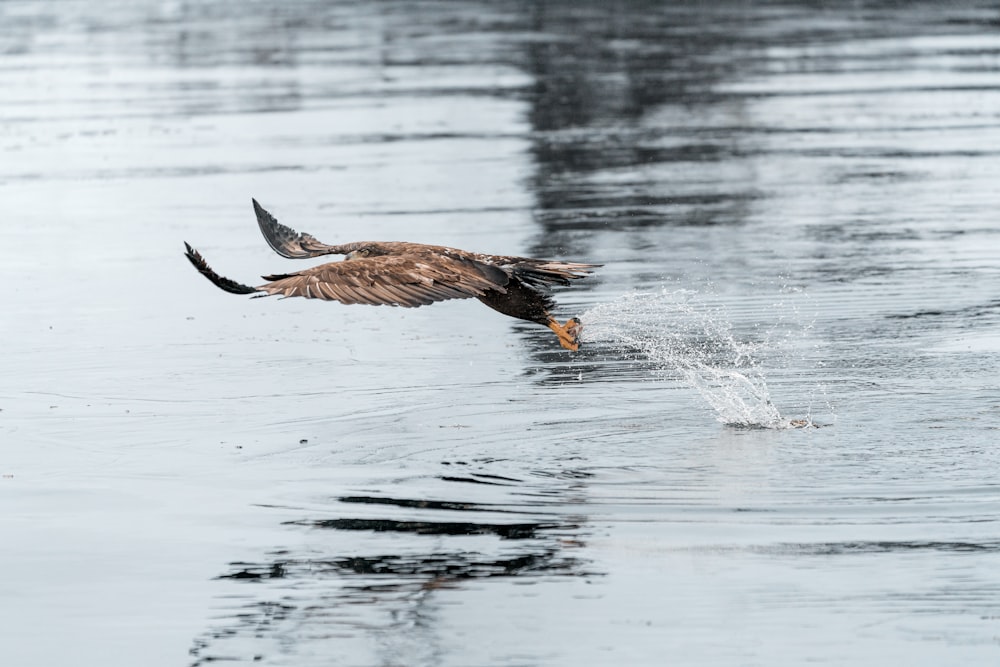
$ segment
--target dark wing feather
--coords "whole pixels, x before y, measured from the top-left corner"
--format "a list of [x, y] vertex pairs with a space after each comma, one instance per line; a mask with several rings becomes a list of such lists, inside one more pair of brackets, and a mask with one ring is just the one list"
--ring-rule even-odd
[[501, 285], [494, 276], [487, 277], [475, 260], [429, 253], [407, 255], [385, 255], [325, 264], [295, 273], [263, 276], [268, 282], [256, 288], [268, 294], [334, 300], [347, 304], [391, 305], [406, 307], [416, 307], [444, 300], [477, 297], [489, 291], [505, 292], [506, 278]]
[[293, 259], [310, 258], [332, 254], [345, 254], [353, 249], [344, 246], [324, 244], [308, 233], [298, 233], [293, 229], [280, 223], [254, 199], [252, 199], [253, 206], [261, 232], [269, 245], [275, 252], [284, 257]]
[[218, 274], [209, 266], [203, 256], [189, 244], [185, 241], [185, 246], [186, 250], [185, 255], [198, 271], [218, 287], [225, 291], [236, 294], [252, 294], [260, 291], [253, 287], [242, 284]]

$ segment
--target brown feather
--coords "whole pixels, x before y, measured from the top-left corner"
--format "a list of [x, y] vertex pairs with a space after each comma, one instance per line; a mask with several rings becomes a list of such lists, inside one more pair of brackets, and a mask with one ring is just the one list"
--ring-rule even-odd
[[[255, 288], [266, 293], [341, 301], [350, 304], [390, 305], [416, 307], [447, 299], [479, 297], [488, 291], [504, 292], [508, 274], [503, 271], [491, 274], [479, 270], [480, 263], [468, 258], [436, 254], [433, 247], [407, 243], [367, 243], [381, 252], [394, 253], [325, 264], [294, 273], [264, 276], [267, 282]], [[489, 279], [503, 277], [504, 283]]]

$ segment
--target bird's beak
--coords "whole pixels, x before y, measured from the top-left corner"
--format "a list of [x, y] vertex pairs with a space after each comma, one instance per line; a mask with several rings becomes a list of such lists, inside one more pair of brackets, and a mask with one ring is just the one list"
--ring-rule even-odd
[[350, 260], [355, 258], [357, 254], [356, 250], [351, 252], [347, 253], [344, 258], [344, 261]]

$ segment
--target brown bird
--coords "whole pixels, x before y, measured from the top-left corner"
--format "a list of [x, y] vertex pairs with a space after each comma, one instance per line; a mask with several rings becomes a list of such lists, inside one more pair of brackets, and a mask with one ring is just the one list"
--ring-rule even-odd
[[267, 282], [254, 288], [219, 275], [209, 266], [200, 253], [185, 242], [187, 257], [199, 272], [222, 290], [237, 294], [297, 296], [338, 301], [342, 303], [418, 307], [439, 301], [474, 297], [500, 313], [546, 326], [557, 334], [561, 346], [572, 351], [578, 350], [582, 323], [574, 317], [562, 325], [549, 313], [556, 305], [548, 289], [586, 276], [601, 265], [482, 254], [447, 247], [405, 242], [357, 242], [338, 245], [324, 244], [309, 234], [299, 233], [281, 223], [252, 199], [259, 226], [270, 247], [281, 256], [294, 259], [345, 254], [345, 261], [327, 263], [297, 272], [262, 276]]

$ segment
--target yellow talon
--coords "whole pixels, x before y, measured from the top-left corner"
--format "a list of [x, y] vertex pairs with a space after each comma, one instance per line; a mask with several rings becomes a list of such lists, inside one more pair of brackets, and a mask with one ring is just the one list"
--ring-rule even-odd
[[560, 325], [555, 319], [550, 319], [548, 323], [548, 327], [555, 332], [559, 339], [560, 344], [566, 349], [572, 351], [578, 351], [579, 347], [579, 337], [582, 332], [583, 327], [582, 323], [579, 319], [574, 317], [568, 320], [564, 325]]

